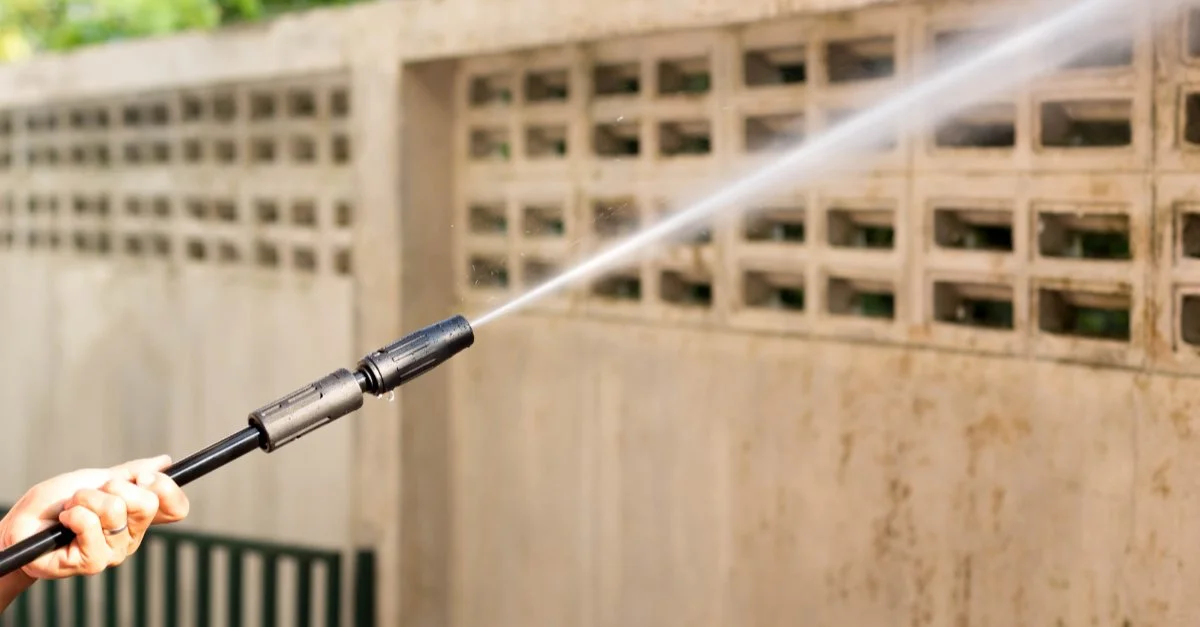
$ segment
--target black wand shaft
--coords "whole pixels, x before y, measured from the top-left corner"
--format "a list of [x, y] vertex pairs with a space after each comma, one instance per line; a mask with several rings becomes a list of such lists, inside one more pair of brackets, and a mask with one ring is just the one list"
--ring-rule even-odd
[[[179, 485], [183, 486], [259, 448], [262, 437], [258, 428], [251, 426], [192, 455], [171, 465], [163, 472]], [[0, 553], [0, 578], [21, 568], [44, 554], [69, 545], [76, 538], [75, 533], [60, 523], [53, 526], [7, 548]]]
[[[248, 427], [170, 466], [163, 472], [181, 487], [257, 449], [270, 452], [362, 407], [364, 394], [385, 394], [431, 370], [473, 344], [474, 336], [468, 321], [461, 316], [455, 316], [413, 333], [364, 357], [355, 372], [340, 369], [250, 413]], [[76, 535], [60, 523], [52, 527], [0, 551], [0, 577], [10, 574], [48, 552], [68, 546]]]

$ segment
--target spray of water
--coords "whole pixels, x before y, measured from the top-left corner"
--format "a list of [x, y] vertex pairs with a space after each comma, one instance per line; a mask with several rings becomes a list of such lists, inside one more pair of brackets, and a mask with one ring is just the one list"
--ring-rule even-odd
[[[655, 243], [698, 227], [719, 212], [730, 211], [783, 183], [791, 187], [811, 182], [819, 176], [854, 164], [853, 158], [897, 133], [912, 131], [918, 123], [931, 124], [965, 107], [993, 98], [1112, 39], [1122, 25], [1113, 19], [1114, 9], [1134, 7], [1147, 0], [1082, 0], [1044, 15], [1031, 26], [997, 39], [982, 50], [956, 50], [946, 56], [960, 58], [956, 63], [941, 64], [944, 69], [892, 96], [881, 104], [856, 115], [788, 151], [762, 167], [584, 261], [475, 320], [471, 325], [481, 327], [570, 285], [589, 279]], [[1009, 15], [1022, 9], [1008, 8]]]

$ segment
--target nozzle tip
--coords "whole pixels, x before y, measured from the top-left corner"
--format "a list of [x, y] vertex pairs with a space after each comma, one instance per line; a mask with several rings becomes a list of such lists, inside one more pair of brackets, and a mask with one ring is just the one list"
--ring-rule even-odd
[[467, 319], [459, 314], [419, 330], [364, 357], [359, 364], [359, 371], [365, 376], [365, 392], [378, 395], [386, 393], [412, 380], [434, 368], [473, 344], [474, 338], [473, 330]]

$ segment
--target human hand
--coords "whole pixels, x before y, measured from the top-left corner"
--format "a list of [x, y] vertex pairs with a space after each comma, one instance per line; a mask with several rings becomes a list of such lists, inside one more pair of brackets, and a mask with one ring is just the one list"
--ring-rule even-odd
[[10, 512], [0, 523], [0, 549], [6, 548], [59, 522], [77, 535], [70, 545], [45, 554], [24, 567], [23, 574], [33, 579], [56, 579], [79, 575], [91, 575], [120, 564], [138, 549], [150, 525], [176, 522], [186, 517], [189, 509], [188, 499], [176, 483], [160, 472], [171, 464], [170, 457], [136, 460], [107, 469], [83, 469], [61, 475], [34, 486], [15, 504]]

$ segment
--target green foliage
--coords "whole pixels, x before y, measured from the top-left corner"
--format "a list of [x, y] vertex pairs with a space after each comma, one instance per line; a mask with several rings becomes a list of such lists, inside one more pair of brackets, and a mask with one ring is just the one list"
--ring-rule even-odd
[[17, 59], [39, 51], [66, 51], [89, 45], [118, 40], [163, 35], [184, 31], [210, 29], [220, 25], [259, 20], [286, 12], [322, 6], [348, 4], [354, 0], [0, 0], [0, 62]]

